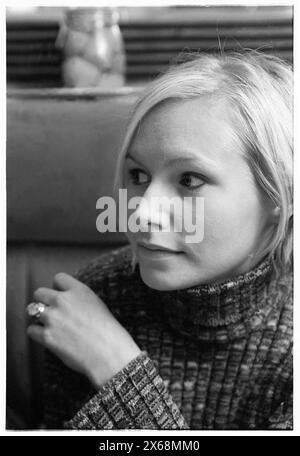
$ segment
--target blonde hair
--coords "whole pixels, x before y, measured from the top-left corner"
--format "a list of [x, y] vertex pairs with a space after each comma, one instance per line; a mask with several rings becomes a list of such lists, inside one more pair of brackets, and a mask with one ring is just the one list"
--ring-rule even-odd
[[291, 265], [293, 240], [292, 240], [293, 156], [293, 111], [292, 107], [293, 79], [291, 67], [279, 58], [254, 51], [244, 53], [234, 53], [219, 55], [196, 54], [191, 58], [188, 54], [188, 61], [171, 66], [165, 73], [149, 84], [135, 105], [119, 157], [115, 182], [116, 189], [122, 187], [122, 176], [125, 156], [140, 123], [147, 113], [160, 103], [170, 99], [188, 99], [208, 95], [227, 100], [231, 106], [236, 124], [236, 133], [245, 147], [246, 158], [259, 186], [279, 210], [278, 223], [264, 252], [273, 262], [277, 272]]

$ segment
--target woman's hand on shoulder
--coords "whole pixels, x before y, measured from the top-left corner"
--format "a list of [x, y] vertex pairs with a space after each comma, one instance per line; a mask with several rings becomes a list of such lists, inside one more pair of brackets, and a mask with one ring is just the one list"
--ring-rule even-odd
[[36, 321], [28, 327], [28, 335], [51, 351], [58, 357], [70, 368], [87, 376], [95, 388], [99, 388], [137, 356], [141, 351], [125, 328], [119, 323], [102, 300], [87, 286], [68, 274], [60, 273], [54, 277], [53, 288], [39, 288], [34, 293], [34, 301], [45, 305], [44, 310]]

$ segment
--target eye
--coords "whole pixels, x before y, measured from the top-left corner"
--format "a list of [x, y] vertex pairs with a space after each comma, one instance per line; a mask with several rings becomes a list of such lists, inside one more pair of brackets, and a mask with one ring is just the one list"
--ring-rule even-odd
[[183, 174], [180, 180], [180, 184], [183, 186], [188, 188], [192, 190], [197, 189], [203, 185], [205, 183], [203, 178], [196, 174], [188, 172]]
[[135, 185], [142, 185], [148, 183], [150, 180], [149, 176], [141, 169], [137, 168], [133, 168], [128, 171], [129, 176], [129, 180]]

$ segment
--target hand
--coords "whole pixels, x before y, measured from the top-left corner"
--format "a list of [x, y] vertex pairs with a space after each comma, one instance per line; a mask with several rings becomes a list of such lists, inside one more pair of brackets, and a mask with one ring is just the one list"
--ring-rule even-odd
[[28, 328], [27, 332], [30, 337], [50, 350], [64, 362], [70, 368], [87, 376], [94, 386], [98, 388], [106, 382], [122, 369], [141, 352], [130, 335], [115, 318], [101, 299], [88, 287], [71, 276], [65, 273], [59, 273], [54, 278], [53, 284], [55, 289], [39, 288], [34, 293], [34, 301], [47, 305], [38, 322], [42, 324], [31, 324]]

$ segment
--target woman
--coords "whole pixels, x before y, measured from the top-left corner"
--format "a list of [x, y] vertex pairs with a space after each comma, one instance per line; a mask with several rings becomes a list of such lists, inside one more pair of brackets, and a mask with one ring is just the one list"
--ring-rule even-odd
[[[254, 53], [218, 56], [199, 55], [189, 61], [171, 68], [147, 88], [135, 107], [120, 156], [116, 179], [117, 187], [126, 189], [130, 198], [139, 197], [141, 202], [131, 212], [140, 223], [140, 230], [127, 232], [130, 245], [101, 257], [72, 277], [63, 273], [55, 275], [53, 289], [40, 288], [34, 294], [35, 304], [28, 307], [35, 319], [28, 329], [28, 335], [54, 353], [48, 359], [45, 420], [47, 428], [84, 429], [292, 429], [292, 281], [291, 266], [292, 244], [292, 74], [288, 65], [276, 58]], [[156, 197], [176, 198], [184, 203], [186, 214], [193, 215], [196, 225], [203, 224], [204, 234], [201, 242], [188, 243], [186, 225], [179, 231], [174, 229], [178, 217], [171, 208], [164, 209], [162, 218], [146, 204]], [[195, 210], [197, 197], [204, 201], [204, 212]], [[169, 223], [170, 230], [163, 229]]]

